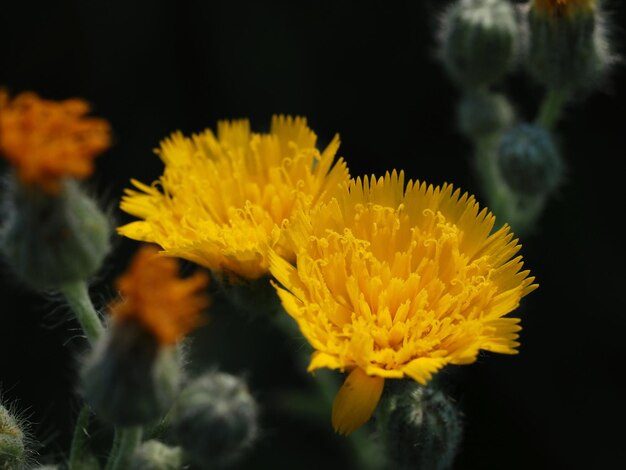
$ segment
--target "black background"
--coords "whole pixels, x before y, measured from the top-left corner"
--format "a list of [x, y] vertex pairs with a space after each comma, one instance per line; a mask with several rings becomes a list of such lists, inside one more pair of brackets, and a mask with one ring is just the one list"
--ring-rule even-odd
[[[177, 129], [188, 133], [215, 126], [217, 119], [249, 117], [255, 130], [266, 130], [273, 112], [306, 115], [323, 145], [338, 131], [343, 139], [340, 154], [347, 159], [352, 175], [381, 174], [393, 168], [404, 169], [409, 177], [439, 184], [447, 181], [479, 195], [480, 189], [471, 170], [471, 144], [456, 131], [454, 115], [458, 93], [435, 58], [437, 21], [447, 2], [433, 0], [393, 2], [351, 1], [92, 1], [0, 2], [0, 6], [0, 84], [14, 93], [30, 89], [49, 99], [81, 96], [93, 103], [94, 113], [110, 120], [116, 144], [98, 159], [97, 170], [89, 184], [105, 205], [114, 208], [131, 176], [149, 183], [159, 175], [163, 167], [152, 150], [164, 136]], [[522, 347], [517, 357], [483, 354], [475, 365], [464, 367], [455, 395], [466, 416], [465, 438], [455, 469], [541, 469], [626, 468], [624, 388], [617, 386], [625, 368], [624, 248], [620, 224], [624, 215], [623, 164], [626, 153], [626, 71], [619, 60], [602, 88], [570, 106], [556, 130], [567, 165], [567, 178], [549, 205], [535, 232], [523, 239], [525, 261], [542, 287], [523, 301]], [[65, 307], [49, 296], [34, 295], [12, 280], [6, 267], [0, 287], [0, 388], [4, 401], [15, 402], [30, 420], [35, 437], [44, 442], [43, 454], [66, 452], [75, 409], [76, 354], [83, 346]], [[202, 340], [210, 341], [208, 362], [247, 377], [262, 405], [264, 434], [259, 447], [240, 466], [247, 468], [333, 468], [348, 465], [343, 439], [332, 434], [329, 426], [308, 426], [274, 408], [279, 391], [303, 386], [305, 376], [288, 356], [294, 346], [261, 321], [229, 318], [217, 311]], [[500, 89], [513, 97], [521, 119], [532, 120], [543, 91], [518, 69]], [[115, 296], [110, 283], [136, 244], [121, 239], [91, 290], [100, 306]], [[615, 0], [605, 2], [614, 52], [626, 51], [626, 4]], [[119, 223], [130, 219], [116, 211]]]

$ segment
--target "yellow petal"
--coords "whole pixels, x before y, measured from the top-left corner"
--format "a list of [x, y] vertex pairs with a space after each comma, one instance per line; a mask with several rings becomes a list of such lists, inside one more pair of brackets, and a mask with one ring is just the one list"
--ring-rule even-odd
[[376, 407], [382, 394], [384, 382], [384, 378], [376, 376], [368, 376], [361, 368], [357, 367], [349, 374], [337, 395], [334, 402], [332, 414], [332, 423], [336, 432], [340, 434], [347, 435], [351, 433], [368, 421]]
[[442, 358], [421, 357], [410, 362], [410, 363], [403, 367], [403, 372], [421, 384], [424, 385], [431, 379], [432, 375], [446, 364], [446, 360]]
[[149, 225], [142, 221], [134, 221], [118, 228], [117, 230], [119, 234], [135, 240], [142, 241], [150, 240], [153, 232]]
[[343, 366], [337, 357], [323, 352], [315, 351], [312, 356], [308, 369], [309, 373], [313, 371], [320, 368], [339, 369]]

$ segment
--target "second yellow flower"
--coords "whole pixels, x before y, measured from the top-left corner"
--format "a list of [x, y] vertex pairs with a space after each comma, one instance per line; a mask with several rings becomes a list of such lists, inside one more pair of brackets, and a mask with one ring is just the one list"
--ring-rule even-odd
[[164, 174], [151, 187], [133, 179], [134, 189], [127, 190], [121, 204], [123, 210], [141, 219], [119, 228], [121, 234], [133, 239], [156, 243], [163, 248], [164, 254], [190, 260], [229, 277], [258, 278], [268, 273], [267, 249], [271, 247], [287, 259], [293, 259], [294, 255], [282, 234], [282, 228], [298, 209], [306, 209], [326, 198], [329, 191], [348, 178], [346, 163], [341, 158], [332, 166], [339, 145], [337, 135], [321, 153], [316, 147], [317, 136], [308, 128], [305, 118], [274, 116], [269, 134], [252, 134], [248, 120], [219, 122], [216, 134], [207, 130], [190, 138], [177, 133], [164, 140], [157, 152], [165, 164]]

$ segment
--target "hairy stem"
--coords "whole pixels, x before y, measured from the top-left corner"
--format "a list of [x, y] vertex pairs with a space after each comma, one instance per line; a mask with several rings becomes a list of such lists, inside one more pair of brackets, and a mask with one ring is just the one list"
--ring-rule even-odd
[[87, 338], [92, 346], [102, 334], [104, 330], [101, 320], [93, 305], [89, 296], [86, 282], [82, 281], [77, 281], [64, 284], [61, 288], [62, 292], [80, 324]]
[[568, 94], [561, 90], [552, 89], [547, 92], [541, 105], [537, 119], [536, 118], [536, 123], [548, 130], [552, 129], [561, 115], [563, 107], [568, 98]]
[[136, 427], [120, 428], [116, 428], [113, 447], [106, 466], [104, 470], [123, 470], [128, 468], [128, 460], [136, 448], [141, 442], [143, 430], [141, 426], [134, 426]]
[[80, 470], [86, 445], [86, 441], [88, 436], [87, 429], [90, 419], [91, 412], [87, 406], [83, 406], [78, 416], [76, 423], [72, 440], [68, 466], [69, 470]]

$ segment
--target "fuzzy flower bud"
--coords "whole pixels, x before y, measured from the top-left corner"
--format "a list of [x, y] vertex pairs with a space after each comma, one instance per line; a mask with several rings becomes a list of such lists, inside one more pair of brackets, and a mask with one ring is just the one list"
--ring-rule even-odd
[[83, 395], [86, 401], [98, 415], [116, 425], [123, 426], [130, 426], [153, 423], [164, 415], [173, 402], [179, 389], [182, 365], [180, 356], [176, 348], [160, 348], [154, 337], [137, 324], [128, 322], [123, 325], [114, 325], [99, 342], [82, 370]]
[[441, 38], [443, 59], [451, 76], [463, 86], [478, 87], [493, 84], [504, 76], [512, 66], [515, 57], [517, 46], [518, 28], [514, 9], [510, 2], [503, 0], [459, 0], [448, 10], [443, 20]]
[[179, 447], [170, 447], [165, 444], [155, 440], [150, 440], [141, 444], [135, 451], [131, 458], [129, 465], [129, 470], [179, 470], [182, 466], [182, 449]]
[[530, 73], [546, 87], [569, 92], [592, 87], [604, 73], [610, 63], [610, 52], [603, 19], [598, 9], [596, 0], [534, 0], [528, 14], [529, 42], [527, 64]]
[[213, 372], [200, 377], [182, 391], [172, 412], [173, 429], [178, 441], [191, 460], [202, 468], [225, 465], [236, 461], [253, 442], [257, 435], [257, 405], [243, 380], [225, 373]]
[[478, 138], [494, 134], [506, 128], [512, 123], [514, 115], [514, 111], [511, 105], [504, 95], [484, 92], [472, 92], [465, 95], [459, 107], [458, 119], [460, 130], [469, 137]]
[[560, 182], [563, 171], [563, 165], [560, 154], [549, 132], [540, 126], [528, 124], [522, 124], [512, 128], [504, 134], [498, 148], [497, 163], [501, 176], [510, 188], [521, 195], [527, 196], [547, 194], [555, 189]]
[[5, 407], [0, 404], [0, 470], [7, 470], [19, 468], [27, 461], [27, 452], [25, 444], [25, 436], [20, 426], [19, 422]]
[[390, 468], [400, 469], [446, 470], [452, 467], [462, 436], [462, 425], [459, 413], [453, 403], [442, 393], [430, 387], [412, 385], [411, 391], [399, 399], [389, 418], [389, 424], [387, 448], [389, 453]]
[[6, 183], [3, 196], [4, 207], [3, 211], [5, 220], [0, 231], [0, 249], [7, 261], [19, 278], [36, 289], [56, 289], [65, 283], [86, 280], [96, 273], [110, 248], [110, 225], [107, 217], [99, 208], [95, 201], [84, 193], [75, 181], [68, 180], [62, 184], [56, 194], [51, 195], [36, 188], [24, 186], [11, 177]]
[[179, 389], [182, 368], [180, 350], [174, 345], [187, 333], [202, 323], [201, 311], [209, 305], [209, 299], [203, 292], [208, 282], [208, 276], [202, 272], [197, 272], [186, 278], [179, 278], [177, 260], [159, 256], [156, 247], [146, 245], [141, 248], [134, 257], [128, 270], [117, 279], [116, 285], [123, 297], [109, 307], [112, 319], [112, 326], [98, 343], [83, 370], [83, 390], [86, 401], [94, 408], [96, 412], [117, 425], [128, 426], [151, 423], [161, 417], [174, 401]]

